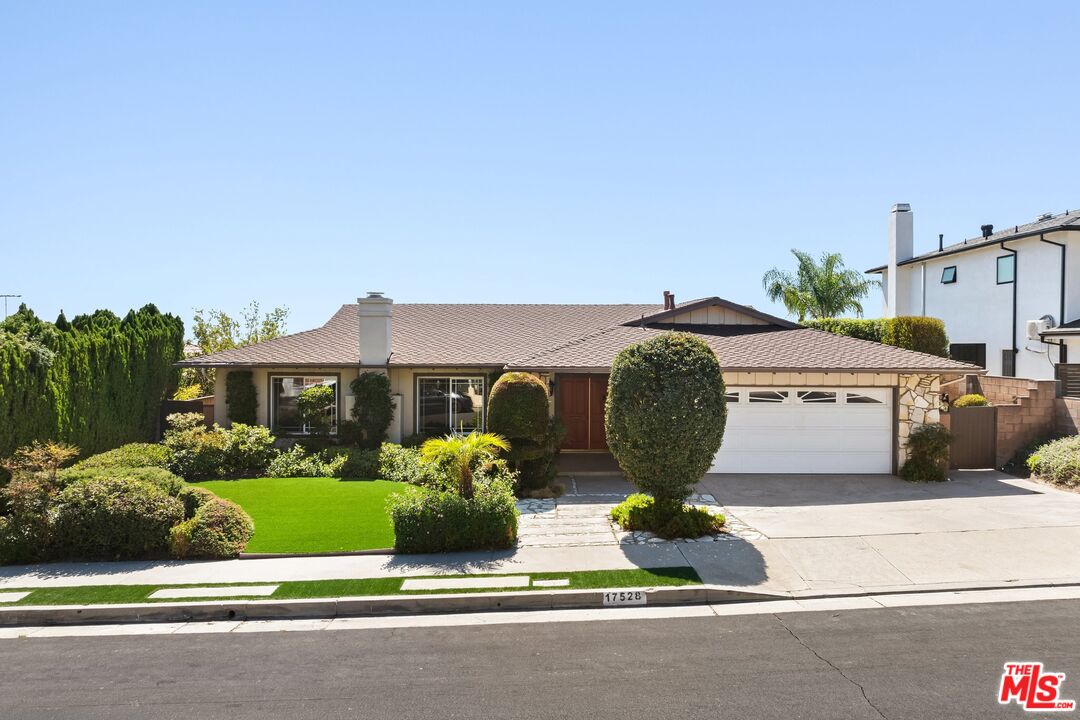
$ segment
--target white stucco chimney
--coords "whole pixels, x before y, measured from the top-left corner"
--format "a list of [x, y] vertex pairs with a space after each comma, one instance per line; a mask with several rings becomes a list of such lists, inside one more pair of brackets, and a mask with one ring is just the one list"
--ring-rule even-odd
[[898, 263], [913, 257], [913, 214], [908, 203], [896, 203], [892, 208], [889, 215], [888, 256], [888, 266], [886, 280], [885, 316], [890, 317], [905, 314], [909, 300], [903, 296], [905, 288], [898, 275]]
[[383, 296], [382, 292], [369, 292], [366, 297], [358, 298], [359, 344], [360, 365], [371, 367], [385, 367], [392, 350], [392, 299]]

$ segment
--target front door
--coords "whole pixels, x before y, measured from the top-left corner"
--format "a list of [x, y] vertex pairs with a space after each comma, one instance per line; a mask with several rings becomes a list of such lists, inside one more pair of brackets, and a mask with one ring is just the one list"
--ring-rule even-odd
[[567, 430], [561, 448], [568, 450], [607, 450], [604, 416], [608, 377], [604, 375], [564, 374], [556, 377], [557, 395], [556, 394], [558, 417]]

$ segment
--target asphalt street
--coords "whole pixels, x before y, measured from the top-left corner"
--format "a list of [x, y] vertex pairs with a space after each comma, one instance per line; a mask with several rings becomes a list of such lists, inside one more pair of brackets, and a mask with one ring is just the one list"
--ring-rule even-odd
[[1080, 601], [1048, 601], [676, 619], [363, 630], [15, 639], [0, 641], [0, 718], [76, 718], [83, 720], [134, 718], [261, 718], [769, 718], [865, 718], [912, 719], [1041, 717], [998, 703], [996, 695], [1004, 662], [1039, 659], [1050, 671], [1067, 673], [1062, 696], [1080, 700]]

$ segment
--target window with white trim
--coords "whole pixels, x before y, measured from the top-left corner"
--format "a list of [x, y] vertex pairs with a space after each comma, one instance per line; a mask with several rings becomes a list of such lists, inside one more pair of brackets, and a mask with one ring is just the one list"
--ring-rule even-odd
[[301, 419], [297, 401], [302, 391], [318, 385], [327, 385], [333, 388], [334, 392], [333, 402], [324, 410], [331, 419], [331, 432], [336, 434], [338, 414], [338, 376], [314, 375], [272, 375], [270, 379], [271, 388], [269, 408], [270, 418], [270, 425], [274, 432], [285, 434], [306, 434], [311, 430]]
[[727, 391], [725, 395], [725, 399], [727, 403], [738, 403], [740, 400], [740, 395], [739, 391]]
[[416, 431], [425, 435], [444, 435], [452, 432], [463, 434], [484, 429], [484, 404], [486, 378], [482, 376], [424, 376], [417, 378], [417, 388]]

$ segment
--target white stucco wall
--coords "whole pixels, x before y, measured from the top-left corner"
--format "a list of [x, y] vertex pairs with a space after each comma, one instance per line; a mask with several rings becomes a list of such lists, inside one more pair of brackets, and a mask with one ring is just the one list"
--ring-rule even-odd
[[[1002, 375], [1002, 351], [1012, 345], [1012, 284], [996, 284], [997, 257], [1008, 254], [997, 244], [898, 268], [900, 314], [923, 315], [943, 319], [951, 343], [982, 343], [986, 345], [987, 370], [994, 375]], [[1026, 322], [1046, 314], [1052, 315], [1060, 323], [1074, 319], [1080, 311], [1080, 232], [1048, 234], [1047, 239], [1067, 243], [1066, 318], [1060, 318], [1060, 248], [1039, 241], [1038, 237], [1006, 242], [1006, 247], [1016, 250], [1017, 340], [1016, 374], [1021, 377], [1052, 379], [1058, 350], [1040, 342], [1026, 340]], [[941, 284], [942, 269], [952, 265], [957, 266], [957, 281], [952, 284]], [[1080, 345], [1070, 344], [1070, 361], [1080, 360]], [[922, 280], [925, 271], [925, 289]]]

